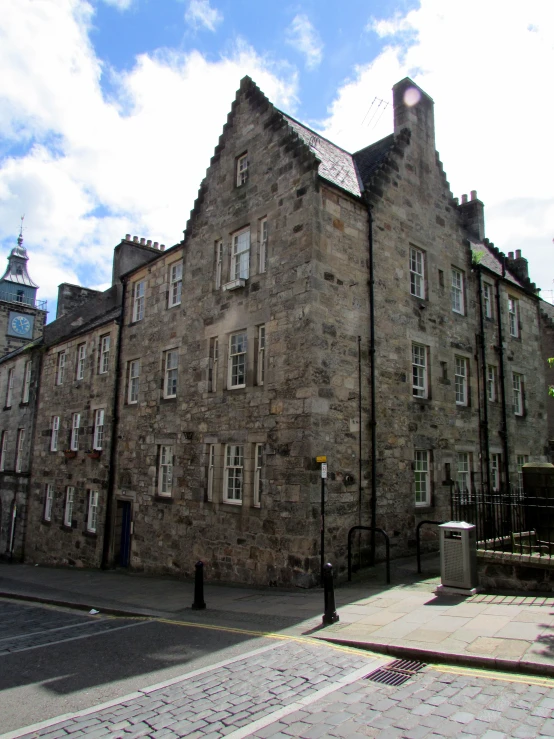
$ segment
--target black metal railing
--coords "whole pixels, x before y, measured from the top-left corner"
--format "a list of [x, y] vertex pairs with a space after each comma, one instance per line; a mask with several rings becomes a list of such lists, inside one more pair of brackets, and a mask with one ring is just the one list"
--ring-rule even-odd
[[476, 526], [477, 546], [481, 549], [519, 554], [532, 554], [549, 557], [554, 556], [554, 498], [529, 495], [519, 489], [503, 490], [488, 492], [483, 488], [461, 489], [456, 485], [452, 487], [451, 506], [452, 519], [456, 521], [465, 521]]
[[33, 307], [42, 310], [46, 310], [47, 301], [36, 300], [33, 298], [23, 294], [0, 291], [0, 300], [13, 303], [18, 303], [22, 305]]

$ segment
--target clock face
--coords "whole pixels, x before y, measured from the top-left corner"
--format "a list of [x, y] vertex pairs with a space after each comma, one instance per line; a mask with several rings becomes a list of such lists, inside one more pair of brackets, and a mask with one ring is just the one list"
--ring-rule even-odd
[[9, 332], [13, 335], [28, 338], [32, 338], [33, 318], [23, 314], [11, 313], [9, 319]]

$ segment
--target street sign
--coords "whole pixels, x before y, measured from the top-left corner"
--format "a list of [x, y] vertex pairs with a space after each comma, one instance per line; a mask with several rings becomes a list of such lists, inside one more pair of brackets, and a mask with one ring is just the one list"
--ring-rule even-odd
[[327, 462], [327, 457], [325, 456], [316, 456], [316, 462], [319, 463], [323, 463]]
[[322, 463], [321, 468], [321, 477], [322, 479], [326, 479], [327, 477], [327, 463]]

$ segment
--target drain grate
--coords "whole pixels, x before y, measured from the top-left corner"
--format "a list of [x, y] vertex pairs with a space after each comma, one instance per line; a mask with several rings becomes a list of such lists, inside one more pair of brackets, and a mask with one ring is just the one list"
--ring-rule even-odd
[[377, 669], [363, 678], [379, 683], [394, 686], [399, 686], [403, 684], [426, 666], [426, 664], [417, 661], [405, 660], [396, 660], [391, 663], [383, 667]]

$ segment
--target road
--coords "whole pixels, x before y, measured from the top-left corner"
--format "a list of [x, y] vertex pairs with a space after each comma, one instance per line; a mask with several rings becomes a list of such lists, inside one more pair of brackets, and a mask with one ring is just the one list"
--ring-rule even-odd
[[[1, 731], [12, 737], [14, 730], [58, 717], [47, 725], [14, 733], [22, 737], [131, 739], [137, 737], [208, 739], [253, 737], [264, 739], [339, 737], [374, 737], [411, 739], [449, 737], [484, 737], [488, 739], [554, 737], [554, 680], [475, 671], [443, 666], [408, 666], [415, 669], [401, 685], [380, 684], [367, 677], [392, 661], [384, 657], [328, 644], [311, 638], [275, 634], [263, 637], [219, 626], [200, 626], [156, 620], [137, 620], [96, 616], [56, 608], [0, 601], [0, 699]], [[396, 679], [400, 673], [388, 670], [384, 676]]]

